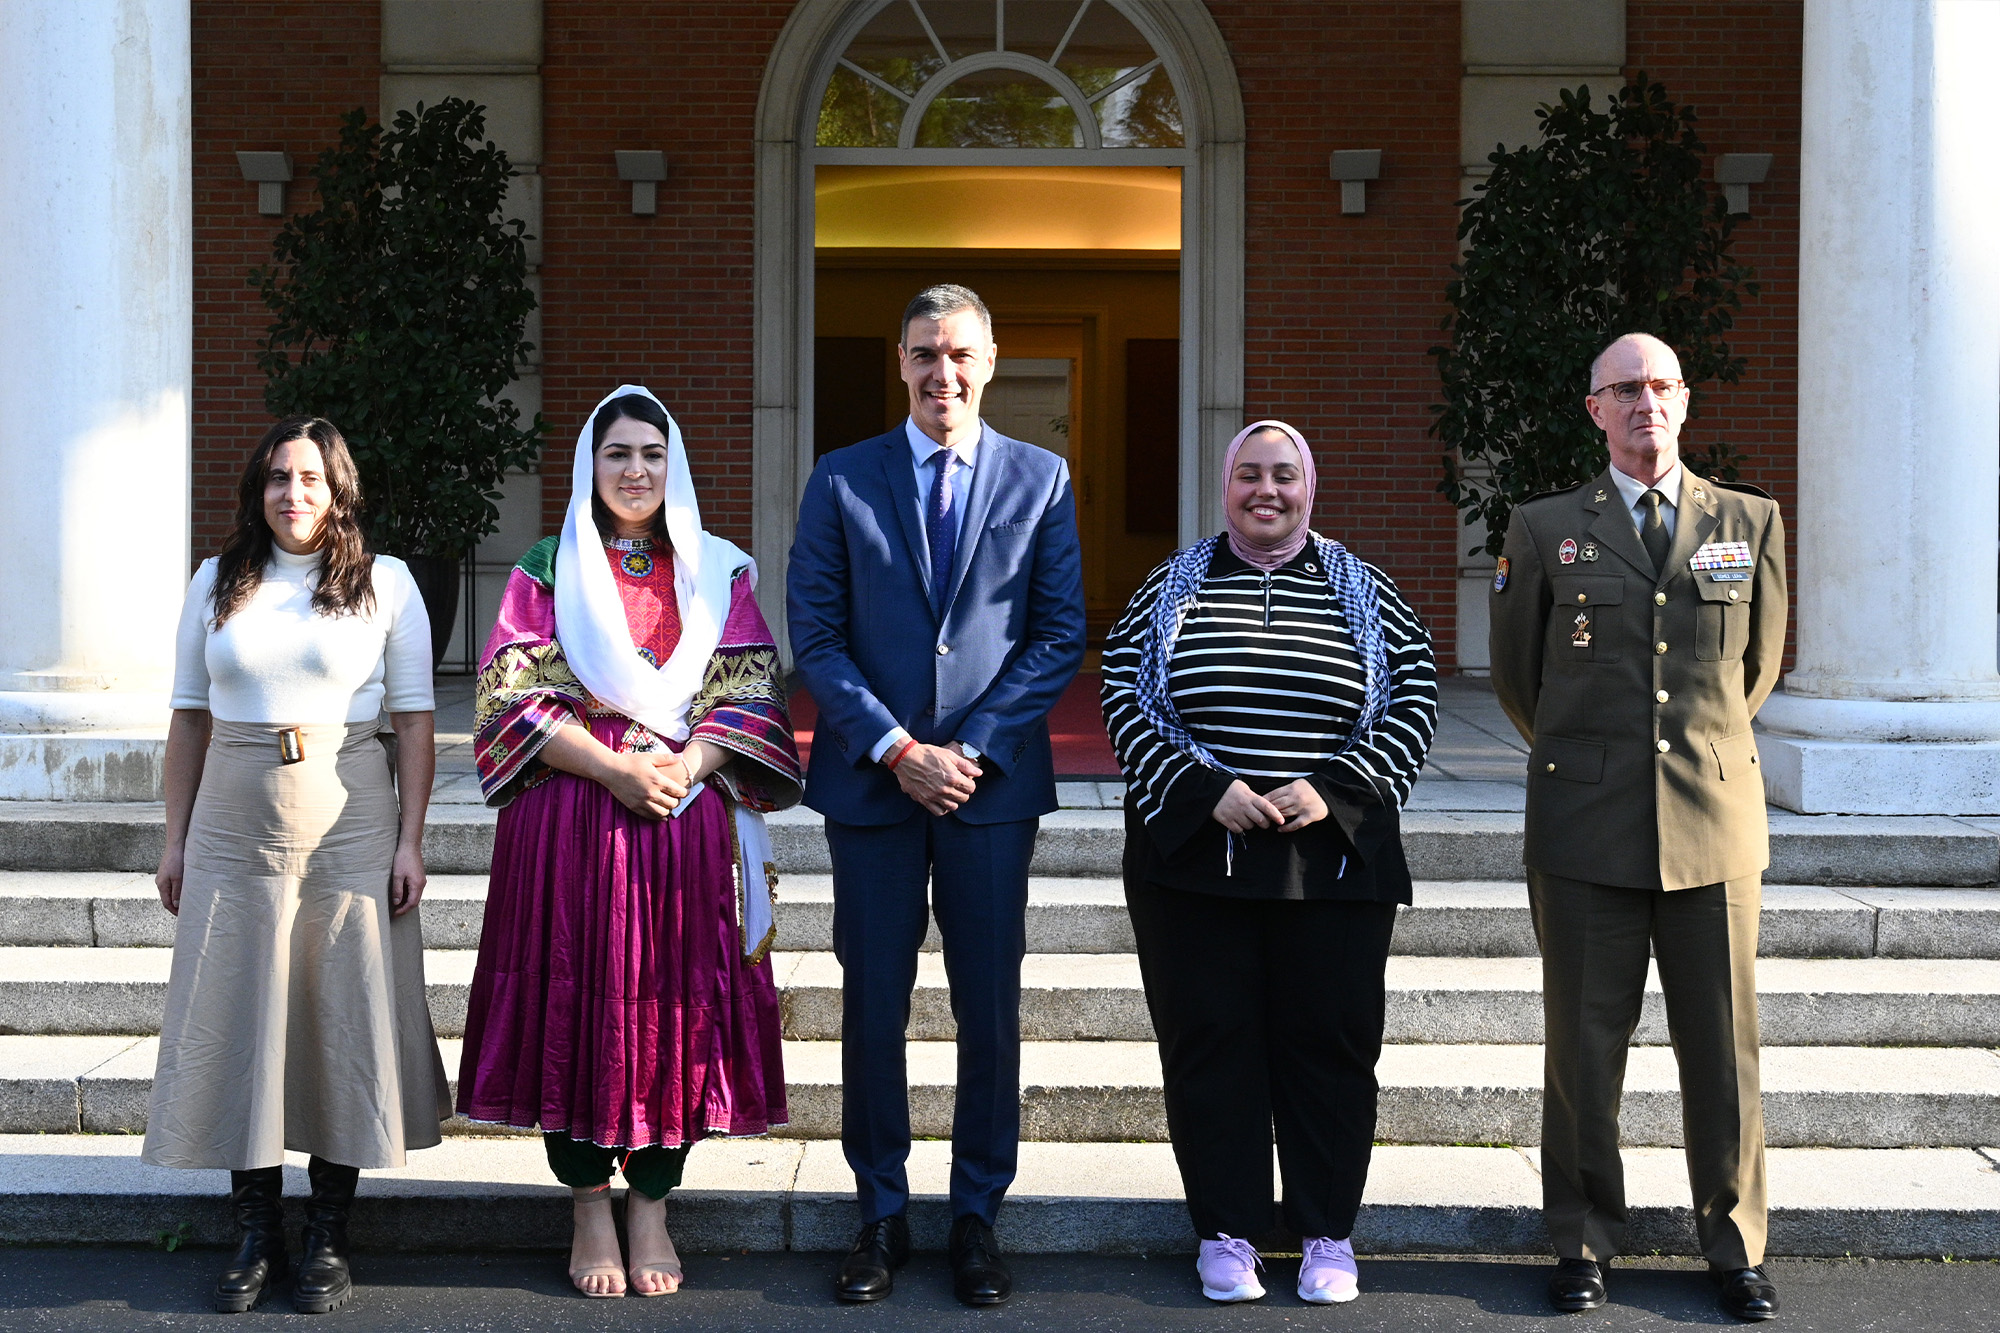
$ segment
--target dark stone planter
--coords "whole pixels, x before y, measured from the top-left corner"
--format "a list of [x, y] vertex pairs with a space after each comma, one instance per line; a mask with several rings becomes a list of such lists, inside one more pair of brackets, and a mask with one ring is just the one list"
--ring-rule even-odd
[[441, 662], [451, 638], [461, 591], [461, 568], [459, 559], [432, 556], [410, 555], [403, 557], [423, 598], [429, 619], [433, 653], [433, 670]]

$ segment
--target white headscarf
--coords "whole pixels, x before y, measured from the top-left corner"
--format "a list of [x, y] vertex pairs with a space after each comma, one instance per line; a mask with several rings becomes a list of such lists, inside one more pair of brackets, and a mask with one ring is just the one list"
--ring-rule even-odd
[[570, 667], [594, 697], [675, 743], [688, 738], [688, 708], [718, 647], [730, 607], [732, 574], [747, 565], [754, 588], [755, 562], [732, 543], [704, 532], [681, 434], [669, 412], [664, 520], [673, 545], [675, 589], [681, 625], [680, 639], [668, 660], [655, 668], [638, 654], [590, 506], [595, 490], [593, 429], [598, 413], [615, 399], [636, 394], [664, 407], [643, 385], [621, 385], [594, 408], [580, 431], [573, 471], [573, 488], [556, 561], [554, 602], [557, 640]]

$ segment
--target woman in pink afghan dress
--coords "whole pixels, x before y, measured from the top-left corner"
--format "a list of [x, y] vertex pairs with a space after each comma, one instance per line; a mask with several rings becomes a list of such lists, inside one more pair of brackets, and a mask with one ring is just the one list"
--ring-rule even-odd
[[[734, 547], [701, 531], [678, 429], [652, 395], [627, 385], [601, 404], [580, 437], [575, 492], [563, 537], [536, 544], [512, 572], [477, 684], [475, 752], [483, 791], [500, 813], [482, 937], [467, 1018], [457, 1109], [473, 1121], [542, 1128], [552, 1170], [576, 1195], [571, 1278], [586, 1296], [657, 1295], [676, 1289], [682, 1273], [664, 1224], [664, 1203], [694, 1142], [711, 1134], [756, 1135], [786, 1121], [779, 1004], [769, 964], [772, 868], [760, 813], [796, 803], [802, 786], [774, 642], [754, 599], [754, 565]], [[621, 1259], [607, 1191], [614, 1163], [628, 1182], [629, 1268]]]

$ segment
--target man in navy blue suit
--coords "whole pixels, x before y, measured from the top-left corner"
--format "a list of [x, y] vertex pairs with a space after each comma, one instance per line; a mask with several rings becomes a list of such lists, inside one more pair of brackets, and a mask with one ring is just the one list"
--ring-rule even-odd
[[1028, 873], [1039, 817], [1057, 808], [1047, 715], [1077, 672], [1085, 648], [1080, 551], [1068, 467], [1059, 456], [986, 428], [978, 409], [997, 357], [990, 316], [980, 297], [962, 286], [935, 285], [907, 307], [898, 351], [911, 414], [896, 430], [824, 456], [807, 484], [790, 559], [787, 614], [795, 662], [819, 709], [804, 803], [825, 816], [834, 872], [834, 947], [844, 969], [842, 1136], [864, 1223], [835, 1280], [838, 1298], [855, 1303], [884, 1298], [908, 1253], [906, 1160], [911, 1146], [904, 1041], [929, 903], [940, 928], [957, 1032], [957, 1082], [950, 1189], [950, 1255], [958, 1299], [977, 1306], [1006, 1301], [1013, 1283], [991, 1231], [1019, 1155], [1019, 997]]

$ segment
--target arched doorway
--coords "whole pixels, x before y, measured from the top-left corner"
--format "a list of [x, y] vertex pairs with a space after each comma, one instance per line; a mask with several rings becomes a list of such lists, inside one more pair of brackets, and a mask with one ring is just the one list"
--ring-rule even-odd
[[[1240, 93], [1226, 45], [1203, 5], [1176, 0], [802, 0], [771, 51], [758, 110], [753, 404], [753, 546], [762, 571], [761, 599], [775, 626], [781, 624], [783, 576], [801, 488], [815, 458], [815, 173], [823, 168], [1099, 169], [1114, 165], [1171, 168], [1180, 174], [1177, 471], [1181, 481], [1173, 506], [1171, 539], [1190, 540], [1208, 526], [1218, 502], [1214, 478], [1221, 450], [1242, 420], [1243, 278], [1243, 118]], [[1093, 28], [1129, 30], [1146, 49], [1106, 71], [1077, 68], [1062, 44]], [[1061, 360], [1053, 326], [1035, 326], [1023, 374], [1047, 390]], [[1021, 105], [1021, 87], [1037, 89], [1032, 116], [982, 120], [981, 106]], [[1175, 106], [1171, 136], [1145, 121], [1145, 105], [1158, 106], [1164, 94]]]

